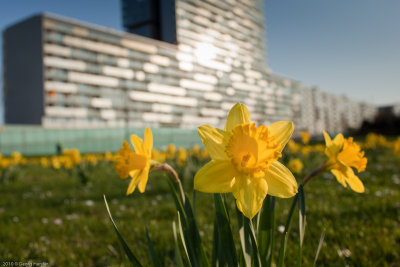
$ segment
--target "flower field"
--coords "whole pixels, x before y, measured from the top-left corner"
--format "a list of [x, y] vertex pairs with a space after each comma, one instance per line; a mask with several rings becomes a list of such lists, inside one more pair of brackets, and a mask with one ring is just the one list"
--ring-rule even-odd
[[[103, 193], [107, 196], [109, 205], [120, 231], [129, 245], [144, 266], [152, 265], [144, 229], [147, 225], [160, 260], [167, 266], [175, 265], [172, 223], [176, 218], [176, 212], [164, 173], [151, 171], [145, 194], [136, 193], [126, 196], [129, 180], [120, 179], [114, 168], [116, 156], [109, 153], [102, 155], [80, 155], [78, 150], [68, 150], [59, 156], [35, 158], [26, 158], [17, 153], [1, 159], [0, 214], [0, 253], [2, 261], [35, 262], [46, 262], [55, 266], [130, 266], [129, 262], [108, 218], [103, 199]], [[400, 164], [398, 141], [389, 141], [382, 136], [369, 134], [362, 144], [369, 162], [366, 170], [358, 175], [365, 187], [364, 194], [358, 194], [340, 185], [332, 174], [325, 173], [315, 178], [304, 188], [307, 207], [307, 224], [303, 248], [303, 266], [312, 265], [322, 232], [326, 232], [316, 266], [396, 266], [400, 260]], [[153, 151], [153, 158], [168, 163], [177, 170], [186, 191], [193, 197], [193, 176], [209, 160], [207, 151], [198, 147], [187, 150], [171, 145], [164, 151]], [[319, 142], [307, 143], [290, 141], [283, 153], [282, 162], [291, 169], [298, 182], [323, 161], [324, 144]], [[213, 199], [211, 194], [196, 192], [196, 212], [201, 237], [205, 246], [205, 252], [210, 258], [212, 253], [213, 221]], [[280, 242], [291, 199], [277, 199], [275, 209], [275, 233], [276, 243]], [[289, 236], [285, 262], [288, 267], [296, 264], [298, 240], [297, 216], [296, 212]], [[230, 217], [235, 215], [235, 202], [232, 194], [225, 194]], [[232, 219], [232, 230], [235, 241], [238, 237], [237, 224]], [[278, 253], [277, 245], [274, 254]]]
[[368, 134], [363, 142], [355, 142], [353, 137], [346, 138], [340, 133], [333, 137], [324, 131], [325, 144], [318, 142], [310, 143], [312, 137], [306, 132], [301, 133], [301, 143], [291, 139], [294, 127], [292, 122], [284, 121], [258, 126], [250, 121], [250, 113], [245, 105], [238, 103], [229, 111], [224, 130], [207, 125], [200, 126], [198, 131], [205, 148], [195, 146], [188, 150], [171, 144], [164, 150], [153, 150], [153, 135], [150, 128], [145, 128], [144, 139], [132, 133], [129, 142], [125, 140], [116, 155], [107, 152], [103, 155], [82, 155], [78, 149], [67, 149], [52, 157], [26, 158], [16, 151], [9, 157], [0, 157], [1, 173], [0, 180], [1, 184], [0, 213], [1, 217], [0, 255], [4, 255], [3, 264], [45, 263], [49, 265], [94, 266], [127, 265], [128, 261], [135, 266], [285, 266], [300, 265], [349, 266], [395, 266], [399, 261], [399, 247], [400, 233], [398, 225], [400, 204], [399, 169], [400, 138], [390, 141], [382, 135]]

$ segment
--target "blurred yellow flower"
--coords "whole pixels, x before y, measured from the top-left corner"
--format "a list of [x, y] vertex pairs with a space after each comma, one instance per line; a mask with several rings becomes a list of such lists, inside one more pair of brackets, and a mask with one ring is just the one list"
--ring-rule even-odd
[[168, 146], [167, 151], [167, 155], [166, 155], [168, 159], [173, 159], [175, 157], [176, 149], [175, 145], [171, 143]]
[[209, 159], [209, 154], [207, 150], [208, 149], [202, 149], [199, 156], [199, 159], [203, 161]]
[[300, 149], [302, 155], [304, 156], [308, 156], [312, 151], [313, 147], [310, 146], [310, 145], [306, 145], [302, 147], [301, 150]]
[[289, 169], [293, 172], [296, 173], [301, 173], [302, 170], [304, 166], [302, 162], [299, 158], [294, 158], [296, 159], [291, 159], [288, 164]]
[[79, 150], [75, 148], [71, 149], [67, 149], [63, 151], [63, 155], [64, 155], [69, 158], [69, 160], [72, 162], [68, 163], [72, 165], [72, 166], [80, 164], [81, 160], [81, 156]]
[[229, 113], [224, 130], [218, 129], [205, 125], [199, 127], [199, 134], [212, 159], [196, 173], [194, 180], [194, 188], [199, 191], [211, 193], [225, 193], [232, 192], [235, 198], [238, 209], [248, 218], [252, 218], [258, 213], [267, 194], [285, 198], [294, 196], [297, 191], [297, 183], [291, 172], [277, 160], [281, 155], [282, 150], [292, 135], [293, 129], [293, 122], [285, 121], [277, 122], [267, 127], [263, 125], [256, 127], [256, 123], [250, 123], [250, 115], [248, 110], [243, 104], [239, 103], [233, 107]]
[[367, 158], [364, 157], [364, 152], [361, 150], [359, 145], [354, 142], [352, 137], [345, 139], [342, 134], [338, 134], [332, 141], [327, 132], [323, 131], [324, 136], [326, 145], [325, 153], [329, 158], [329, 159], [326, 165], [329, 170], [334, 174], [338, 182], [342, 184], [346, 188], [347, 184], [356, 192], [360, 193], [364, 192], [364, 186], [360, 179], [354, 174], [352, 167], [356, 168], [359, 173], [365, 170], [367, 163]]
[[400, 138], [399, 136], [396, 140], [396, 141], [393, 142], [393, 150], [394, 154], [398, 157], [400, 157]]
[[104, 157], [105, 161], [112, 161], [114, 160], [114, 156], [111, 152], [107, 151], [106, 150]]
[[162, 151], [154, 150], [153, 148], [152, 153], [152, 159], [153, 159], [158, 162], [163, 163], [161, 162], [165, 162], [166, 158], [166, 153]]
[[287, 145], [289, 150], [290, 150], [290, 153], [295, 154], [300, 151], [301, 146], [293, 140], [290, 140]]
[[18, 165], [21, 161], [22, 159], [22, 155], [18, 152], [14, 151], [16, 152], [12, 152], [11, 156], [12, 164]]
[[54, 169], [58, 169], [62, 166], [61, 165], [59, 158], [55, 156], [53, 156], [51, 160], [51, 164]]
[[150, 168], [151, 158], [153, 143], [153, 138], [151, 130], [149, 128], [145, 128], [144, 141], [139, 137], [135, 135], [131, 135], [131, 142], [135, 150], [135, 152], [131, 149], [128, 142], [124, 141], [122, 147], [119, 151], [117, 156], [116, 163], [115, 167], [117, 172], [121, 178], [126, 178], [131, 177], [131, 181], [128, 187], [127, 191], [127, 195], [133, 193], [137, 185], [140, 192], [144, 193], [147, 182]]
[[365, 146], [367, 148], [371, 149], [375, 149], [377, 146], [379, 137], [378, 134], [374, 133], [368, 133], [366, 137]]
[[47, 157], [41, 157], [40, 160], [40, 165], [44, 168], [45, 168], [49, 167], [50, 163]]
[[178, 165], [182, 166], [186, 164], [187, 160], [187, 151], [183, 148], [179, 148], [178, 151], [177, 161]]
[[96, 165], [98, 161], [97, 157], [94, 155], [86, 155], [85, 160], [89, 163], [93, 165]]
[[196, 144], [196, 146], [195, 144], [190, 152], [191, 155], [195, 157], [199, 157], [201, 152], [200, 146]]
[[301, 140], [303, 144], [308, 144], [311, 138], [311, 135], [306, 131], [301, 131]]

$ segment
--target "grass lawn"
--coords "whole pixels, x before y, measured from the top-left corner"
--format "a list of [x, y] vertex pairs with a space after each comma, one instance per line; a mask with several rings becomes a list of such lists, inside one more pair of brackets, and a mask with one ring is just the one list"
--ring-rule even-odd
[[[131, 266], [118, 240], [107, 214], [103, 199], [105, 193], [117, 224], [131, 248], [145, 266], [151, 265], [145, 233], [145, 226], [148, 226], [154, 244], [160, 258], [166, 266], [174, 266], [174, 247], [172, 235], [172, 223], [176, 218], [175, 208], [164, 176], [159, 173], [152, 173], [144, 195], [137, 192], [129, 196], [124, 195], [129, 181], [118, 178], [111, 163], [101, 163], [87, 171], [90, 175], [88, 184], [83, 185], [75, 174], [60, 170], [46, 169], [39, 166], [22, 166], [15, 170], [15, 179], [3, 180], [0, 186], [0, 258], [2, 262], [47, 262], [52, 266]], [[309, 183], [305, 188], [307, 209], [307, 225], [304, 243], [303, 266], [312, 266], [321, 231], [326, 230], [324, 243], [316, 266], [400, 266], [400, 159], [394, 157], [390, 150], [381, 149], [367, 155], [369, 160], [367, 170], [359, 175], [367, 191], [363, 194], [358, 194], [340, 185], [332, 175], [325, 173]], [[211, 250], [213, 227], [213, 198], [211, 194], [197, 193], [196, 210], [202, 237], [207, 253], [211, 256]], [[294, 218], [288, 243], [286, 266], [296, 265], [298, 236], [297, 213]], [[292, 199], [276, 199], [276, 242], [280, 243], [279, 227], [283, 225]], [[199, 166], [189, 165], [182, 170], [185, 188], [189, 191], [192, 185], [191, 175]], [[319, 155], [302, 159], [306, 167], [301, 177], [319, 164], [322, 159]], [[227, 201], [232, 209], [230, 215], [235, 223], [234, 202], [232, 195], [227, 195]], [[233, 230], [238, 234], [234, 225]]]

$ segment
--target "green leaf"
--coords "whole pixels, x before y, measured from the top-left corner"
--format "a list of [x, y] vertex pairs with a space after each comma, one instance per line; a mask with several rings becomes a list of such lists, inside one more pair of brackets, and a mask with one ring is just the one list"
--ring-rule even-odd
[[108, 214], [113, 225], [117, 235], [122, 245], [125, 252], [133, 266], [142, 266], [141, 264], [131, 251], [129, 247], [124, 240], [117, 227], [115, 223], [108, 205], [105, 195], [103, 195], [104, 199]]
[[150, 251], [150, 255], [153, 263], [153, 266], [157, 267], [161, 266], [161, 265], [156, 255], [154, 247], [150, 237], [150, 236], [147, 226], [146, 229], [146, 234], [148, 245]]
[[306, 210], [304, 193], [302, 185], [300, 185], [298, 189], [298, 193], [299, 217], [299, 246], [297, 266], [301, 266], [302, 262], [302, 250], [304, 237], [306, 222]]
[[239, 233], [241, 244], [242, 256], [246, 266], [250, 267], [251, 266], [252, 258], [252, 250], [250, 237], [249, 232], [249, 227], [246, 227], [248, 224], [244, 222], [245, 219], [242, 212], [238, 209], [236, 207], [238, 222]]
[[177, 211], [179, 211], [182, 216], [186, 217], [186, 216], [183, 205], [182, 200], [178, 195], [177, 191], [173, 182], [169, 178], [165, 176], [171, 192], [172, 196], [174, 200]]
[[315, 266], [319, 255], [321, 249], [323, 244], [325, 233], [325, 229], [321, 234], [318, 246], [314, 260], [313, 265], [313, 267]]
[[260, 255], [261, 265], [264, 266], [271, 266], [273, 258], [273, 254], [275, 242], [275, 236], [274, 232], [275, 226], [275, 197], [269, 195], [265, 198], [261, 212], [259, 214], [258, 220], [257, 235], [258, 247]]
[[245, 228], [248, 228], [248, 230], [250, 238], [252, 245], [252, 266], [253, 266], [257, 267], [262, 266], [261, 263], [258, 247], [256, 239], [253, 225], [251, 220], [245, 217], [244, 218]]
[[[182, 258], [180, 251], [177, 234], [176, 225], [175, 220], [172, 224], [173, 234], [174, 238], [175, 252], [175, 258], [176, 264], [178, 267], [182, 267], [184, 266]], [[189, 259], [186, 260], [189, 262]]]
[[281, 241], [278, 259], [278, 263], [277, 265], [278, 267], [282, 267], [283, 266], [286, 249], [288, 236], [290, 226], [292, 218], [296, 205], [298, 201], [298, 195], [297, 193], [293, 199], [291, 207], [287, 218], [283, 235]]
[[222, 249], [225, 260], [228, 266], [232, 266], [236, 267], [238, 264], [236, 250], [234, 242], [230, 223], [228, 214], [224, 203], [221, 194], [214, 194], [214, 198], [216, 213], [216, 217], [218, 233], [218, 238], [220, 238], [222, 245]]
[[217, 220], [215, 217], [214, 221], [213, 238], [212, 258], [211, 266], [214, 267], [220, 266], [224, 266], [226, 265], [224, 259], [224, 257], [222, 249], [223, 245], [221, 242], [220, 235], [219, 237], [218, 231], [218, 227]]
[[185, 253], [189, 266], [192, 266], [190, 257], [188, 252], [186, 243], [183, 230], [182, 225], [181, 217], [179, 211], [178, 212], [178, 221], [179, 231], [181, 238], [181, 240]]
[[[183, 190], [182, 185], [179, 181], [174, 180], [172, 181], [167, 176], [167, 181], [177, 209], [179, 219], [181, 234], [185, 248], [185, 250], [191, 263], [193, 267], [202, 266], [209, 266], [208, 260], [202, 245], [197, 223], [197, 221], [187, 194], [185, 194]], [[178, 186], [178, 191], [176, 187], [176, 186]]]

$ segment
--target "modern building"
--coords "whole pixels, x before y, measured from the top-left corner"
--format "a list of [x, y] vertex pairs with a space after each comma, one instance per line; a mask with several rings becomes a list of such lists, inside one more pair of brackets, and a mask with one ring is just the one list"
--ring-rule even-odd
[[[253, 121], [263, 125], [278, 120], [293, 120], [298, 130], [307, 130], [314, 134], [320, 134], [321, 128], [336, 131], [361, 124], [362, 120], [374, 117], [375, 107], [305, 87], [297, 81], [271, 73], [267, 62], [265, 24], [263, 0], [248, 1], [232, 0], [221, 1], [209, 0], [197, 1], [193, 0], [155, 1], [136, 1], [143, 6], [142, 18], [129, 8], [128, 1], [123, 1], [124, 26], [132, 33], [121, 32], [50, 14], [42, 14], [31, 17], [6, 29], [3, 35], [5, 120], [9, 124], [38, 124], [47, 127], [62, 127], [77, 128], [142, 126], [194, 128], [202, 124], [208, 124], [223, 128], [228, 110], [237, 102], [245, 103], [251, 112]], [[161, 3], [174, 7], [172, 16], [166, 16], [159, 12], [150, 13], [151, 7], [160, 7]]]

